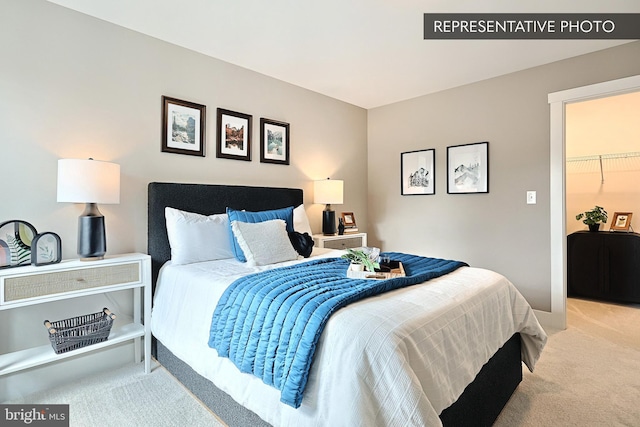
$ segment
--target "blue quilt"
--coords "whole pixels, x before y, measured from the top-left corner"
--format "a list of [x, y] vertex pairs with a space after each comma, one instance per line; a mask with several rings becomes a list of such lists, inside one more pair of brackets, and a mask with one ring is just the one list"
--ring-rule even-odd
[[322, 259], [262, 272], [240, 278], [227, 288], [214, 311], [210, 331], [209, 346], [216, 349], [220, 356], [227, 357], [243, 372], [253, 374], [281, 391], [281, 402], [296, 408], [300, 406], [318, 340], [331, 314], [349, 304], [370, 296], [423, 282], [451, 272], [466, 264], [461, 262], [390, 252], [382, 254], [403, 263], [406, 276], [387, 280], [353, 279], [345, 277], [350, 261], [340, 258]]

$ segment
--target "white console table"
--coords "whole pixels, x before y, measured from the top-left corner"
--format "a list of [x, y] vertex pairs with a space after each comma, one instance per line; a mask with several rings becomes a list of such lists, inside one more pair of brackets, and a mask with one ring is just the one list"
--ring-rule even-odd
[[[110, 337], [106, 341], [56, 355], [50, 344], [12, 352], [4, 353], [0, 350], [0, 376], [85, 353], [94, 351], [130, 340], [134, 340], [136, 361], [144, 360], [145, 373], [150, 373], [151, 351], [151, 335], [150, 326], [151, 304], [151, 263], [149, 255], [136, 253], [123, 255], [110, 256], [97, 261], [64, 260], [60, 263], [41, 266], [23, 266], [4, 269], [0, 270], [0, 310], [18, 309], [22, 307], [110, 292], [132, 289], [134, 296], [133, 322], [111, 330]], [[144, 347], [140, 339], [144, 337]], [[37, 319], [40, 323], [46, 319]]]

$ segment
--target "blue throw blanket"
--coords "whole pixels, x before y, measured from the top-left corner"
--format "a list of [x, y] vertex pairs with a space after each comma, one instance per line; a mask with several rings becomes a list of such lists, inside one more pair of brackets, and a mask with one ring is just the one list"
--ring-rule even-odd
[[296, 408], [300, 405], [318, 340], [331, 314], [349, 304], [370, 296], [430, 280], [453, 271], [468, 264], [457, 261], [445, 260], [391, 252], [383, 255], [403, 263], [406, 276], [387, 280], [353, 279], [345, 277], [350, 261], [340, 258], [322, 259], [292, 266], [265, 271], [238, 279], [224, 292], [213, 314], [210, 332], [209, 346], [216, 349], [220, 356], [227, 357], [243, 372], [253, 374], [281, 391], [281, 401]]

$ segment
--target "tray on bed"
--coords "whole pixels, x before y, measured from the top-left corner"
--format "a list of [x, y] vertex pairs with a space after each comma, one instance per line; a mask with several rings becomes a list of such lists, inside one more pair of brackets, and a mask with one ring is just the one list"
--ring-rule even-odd
[[350, 268], [347, 272], [347, 277], [359, 279], [374, 279], [381, 280], [390, 279], [398, 277], [404, 277], [406, 276], [403, 264], [399, 261], [393, 261], [393, 260], [386, 263], [380, 263], [381, 269], [374, 272], [366, 271], [357, 271]]

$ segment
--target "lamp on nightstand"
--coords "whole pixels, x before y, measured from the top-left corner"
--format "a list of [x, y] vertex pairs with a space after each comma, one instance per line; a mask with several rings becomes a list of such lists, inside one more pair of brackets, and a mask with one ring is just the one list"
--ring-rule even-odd
[[314, 181], [314, 203], [325, 204], [325, 209], [323, 212], [322, 233], [325, 235], [331, 235], [336, 234], [336, 227], [335, 212], [331, 208], [331, 204], [343, 204], [343, 180], [332, 180], [328, 178], [326, 180]]
[[112, 204], [118, 204], [120, 200], [120, 168], [118, 164], [90, 159], [59, 159], [58, 164], [57, 202], [86, 203], [85, 209], [78, 219], [78, 243], [77, 254], [84, 260], [102, 259], [106, 251], [105, 222], [104, 217], [98, 209], [97, 203]]

